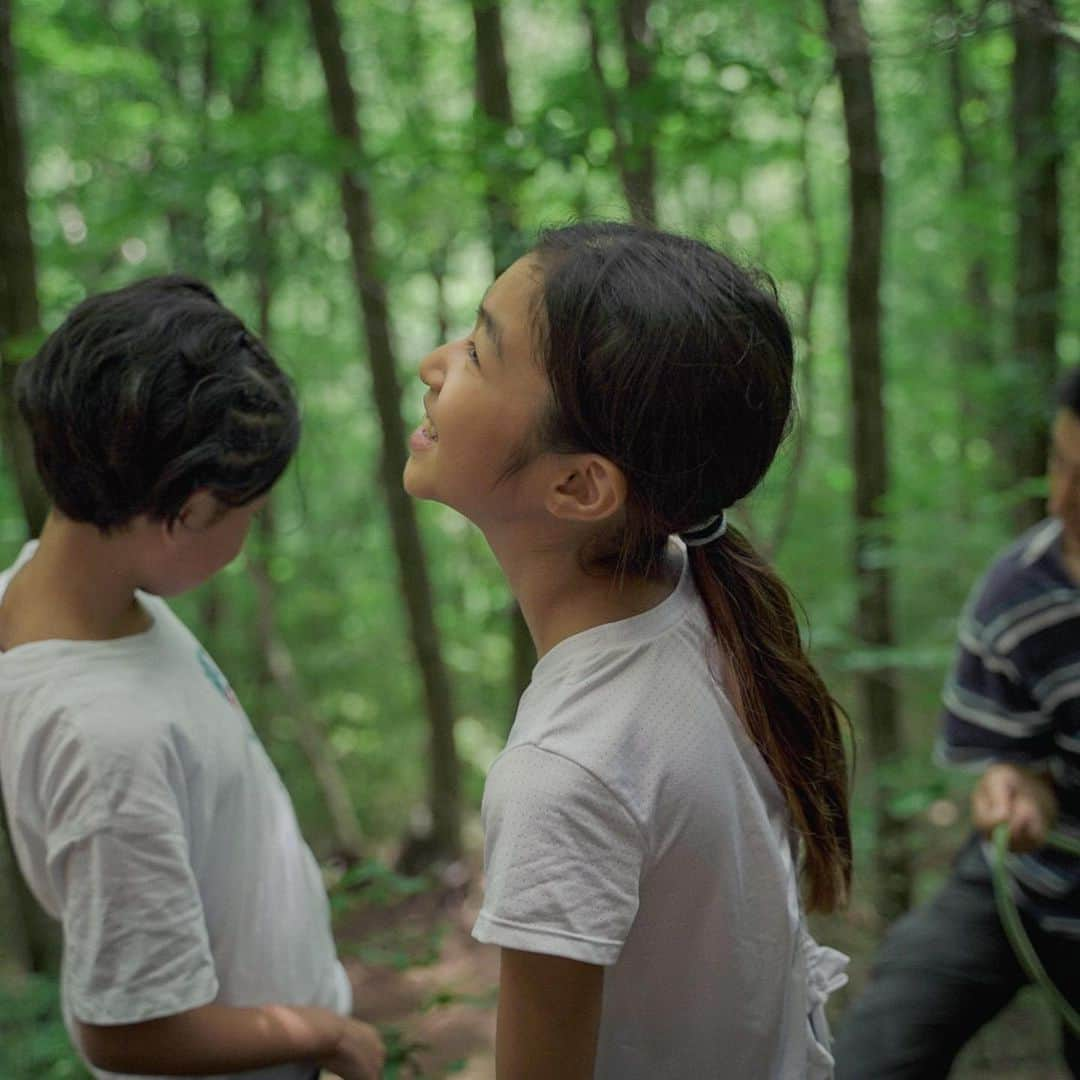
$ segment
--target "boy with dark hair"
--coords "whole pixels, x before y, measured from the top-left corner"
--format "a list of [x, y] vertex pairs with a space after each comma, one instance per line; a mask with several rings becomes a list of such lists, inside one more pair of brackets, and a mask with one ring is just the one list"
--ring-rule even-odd
[[308, 1080], [322, 1064], [347, 1080], [378, 1077], [383, 1051], [373, 1028], [350, 1018], [351, 988], [335, 953], [320, 870], [301, 836], [289, 797], [222, 673], [163, 601], [207, 580], [236, 556], [257, 510], [297, 449], [300, 423], [291, 385], [261, 343], [197, 280], [170, 275], [85, 300], [20, 370], [15, 394], [34, 441], [35, 459], [53, 507], [39, 542], [28, 544], [0, 581], [0, 779], [18, 863], [38, 901], [63, 925], [62, 993], [66, 1023], [77, 1047], [97, 1075], [246, 1075], [264, 1080]]
[[[971, 798], [974, 834], [956, 860], [944, 887], [931, 902], [905, 915], [890, 930], [876, 958], [869, 985], [845, 1017], [835, 1047], [838, 1080], [929, 1080], [946, 1076], [962, 1046], [1012, 999], [1028, 980], [1010, 946], [996, 908], [990, 871], [980, 839], [1007, 822], [1010, 839], [1009, 869], [1025, 927], [1047, 971], [1070, 1002], [1080, 1005], [1080, 860], [1044, 846], [1050, 827], [1080, 838], [1080, 369], [1073, 369], [1060, 383], [1049, 454], [1049, 517], [1012, 543], [995, 561], [974, 590], [961, 619], [956, 662], [945, 687], [941, 759], [982, 773]], [[1080, 1077], [1080, 1038], [1063, 1025], [1063, 1054], [1073, 1077]]]

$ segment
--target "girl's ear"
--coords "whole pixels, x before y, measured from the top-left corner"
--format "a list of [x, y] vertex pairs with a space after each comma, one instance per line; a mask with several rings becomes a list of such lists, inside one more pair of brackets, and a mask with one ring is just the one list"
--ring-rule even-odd
[[220, 517], [221, 505], [209, 491], [201, 489], [192, 493], [184, 503], [174, 521], [163, 525], [168, 539], [175, 541], [182, 538], [186, 533], [202, 531], [210, 526]]
[[621, 511], [626, 501], [627, 483], [622, 470], [607, 458], [593, 454], [570, 455], [564, 459], [565, 465], [548, 491], [545, 503], [547, 510], [554, 516], [565, 520], [595, 523], [604, 521]]

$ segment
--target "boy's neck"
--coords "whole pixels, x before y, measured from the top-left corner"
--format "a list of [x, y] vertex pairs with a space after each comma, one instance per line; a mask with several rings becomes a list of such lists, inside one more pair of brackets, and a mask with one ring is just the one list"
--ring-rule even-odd
[[151, 619], [135, 597], [139, 577], [134, 558], [135, 539], [127, 529], [106, 534], [91, 525], [70, 520], [53, 511], [47, 520], [35, 553], [10, 582], [0, 607], [0, 648], [9, 649], [16, 645], [45, 640], [109, 640], [143, 632], [150, 627]]
[[1074, 584], [1080, 584], [1080, 539], [1071, 534], [1067, 527], [1063, 526], [1061, 537], [1061, 557], [1067, 574], [1072, 580]]
[[667, 570], [657, 579], [625, 578], [619, 586], [609, 574], [591, 574], [582, 569], [576, 544], [565, 546], [534, 541], [522, 543], [519, 538], [487, 532], [486, 536], [519, 605], [537, 650], [538, 657], [542, 657], [562, 641], [580, 632], [641, 614], [659, 604], [671, 594], [676, 584], [674, 572]]

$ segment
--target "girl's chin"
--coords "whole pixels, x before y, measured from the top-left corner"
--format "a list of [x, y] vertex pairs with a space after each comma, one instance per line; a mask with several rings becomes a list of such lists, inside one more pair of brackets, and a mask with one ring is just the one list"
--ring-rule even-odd
[[433, 495], [428, 484], [424, 483], [418, 463], [414, 456], [410, 455], [404, 468], [402, 480], [404, 490], [412, 497], [422, 499], [432, 499]]

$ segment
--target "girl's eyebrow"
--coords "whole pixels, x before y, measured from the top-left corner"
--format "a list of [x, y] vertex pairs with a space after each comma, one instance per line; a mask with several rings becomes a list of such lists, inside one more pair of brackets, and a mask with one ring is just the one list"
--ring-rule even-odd
[[486, 333], [494, 344], [498, 361], [502, 361], [501, 345], [502, 333], [501, 327], [487, 308], [481, 302], [477, 309], [477, 318], [482, 324]]

